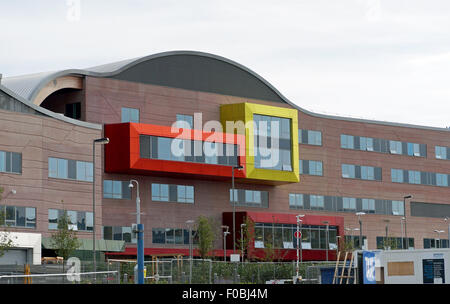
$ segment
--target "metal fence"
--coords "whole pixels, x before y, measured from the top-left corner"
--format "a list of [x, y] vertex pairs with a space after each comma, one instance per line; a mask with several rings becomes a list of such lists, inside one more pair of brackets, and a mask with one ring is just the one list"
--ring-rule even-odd
[[[145, 261], [145, 284], [250, 284], [283, 283], [292, 284], [292, 280], [296, 273], [296, 262], [233, 262], [215, 261], [208, 259], [185, 259], [161, 259], [153, 261]], [[11, 266], [0, 265], [0, 284], [22, 284], [26, 283], [37, 284], [134, 284], [136, 262], [132, 260], [109, 260], [105, 262], [97, 262], [97, 271], [93, 272], [93, 262], [81, 262], [78, 273], [68, 272], [68, 267], [61, 264], [30, 265], [30, 276], [26, 275], [24, 266], [9, 265]], [[299, 274], [302, 278], [299, 284], [321, 284], [321, 268], [332, 268], [336, 266], [335, 262], [302, 262], [299, 267]], [[80, 276], [74, 280], [75, 275]]]
[[[292, 279], [296, 274], [296, 262], [232, 262], [214, 261], [207, 259], [169, 259], [161, 259], [157, 261], [146, 261], [144, 264], [145, 268], [145, 279], [146, 283], [155, 284], [231, 284], [265, 284], [268, 282], [279, 282], [292, 283]], [[302, 278], [301, 284], [320, 284], [320, 267], [335, 267], [335, 262], [302, 262], [299, 268], [299, 274]], [[134, 269], [136, 262], [132, 261], [108, 260], [111, 267], [120, 269], [120, 283], [134, 283]]]
[[106, 263], [97, 263], [97, 272], [93, 271], [93, 262], [81, 262], [77, 271], [65, 265], [57, 264], [29, 265], [29, 272], [26, 272], [24, 265], [0, 265], [0, 284], [120, 284], [120, 274], [117, 266]]

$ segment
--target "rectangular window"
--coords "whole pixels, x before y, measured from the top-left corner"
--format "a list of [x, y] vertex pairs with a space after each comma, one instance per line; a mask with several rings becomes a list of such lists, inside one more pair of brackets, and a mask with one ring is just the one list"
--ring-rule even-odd
[[290, 125], [291, 127], [291, 120], [287, 118], [282, 118], [278, 117], [253, 114], [254, 124], [254, 140], [255, 162], [255, 168], [288, 171], [292, 171], [291, 138]]
[[167, 184], [158, 184], [152, 183], [152, 200], [155, 201], [169, 201], [169, 185]]
[[76, 179], [81, 181], [85, 181], [92, 182], [93, 180], [93, 166], [92, 162], [88, 162], [78, 161], [76, 163]]
[[403, 183], [404, 179], [403, 178], [403, 170], [399, 169], [391, 169], [391, 180], [392, 182]]
[[343, 207], [344, 211], [351, 211], [356, 210], [356, 198], [343, 197]]
[[120, 199], [130, 199], [131, 197], [131, 189], [127, 186], [129, 185], [129, 181], [120, 181], [108, 180], [104, 180], [103, 187], [103, 197], [105, 198]]
[[404, 215], [404, 202], [402, 201], [392, 201], [392, 215]]
[[[93, 212], [75, 211], [67, 210], [67, 215], [69, 219], [69, 226], [68, 224], [69, 229], [76, 231], [93, 231]], [[64, 210], [50, 209], [48, 211], [48, 222], [49, 224], [48, 229], [51, 230], [58, 229], [58, 222], [60, 217], [64, 215]]]
[[0, 172], [11, 173], [16, 173], [21, 174], [22, 172], [22, 154], [20, 153], [12, 152], [0, 151]]
[[192, 186], [177, 185], [177, 202], [184, 203], [194, 203], [194, 187]]
[[92, 162], [88, 162], [80, 161], [49, 157], [48, 160], [48, 176], [52, 178], [68, 179], [81, 181], [92, 182], [93, 180], [93, 166]]
[[435, 146], [435, 155], [436, 159], [443, 159], [445, 160], [450, 158], [450, 154], [449, 156], [447, 152], [448, 152], [449, 148], [440, 146]]
[[393, 140], [389, 141], [390, 146], [390, 150], [389, 150], [391, 154], [402, 154], [402, 142], [398, 141], [394, 141]]
[[139, 109], [122, 107], [121, 120], [122, 123], [126, 123], [128, 122], [135, 123], [139, 123]]
[[[235, 189], [234, 198], [236, 202], [236, 206], [259, 207], [264, 208], [268, 208], [268, 192], [266, 191], [249, 190], [241, 189]], [[230, 203], [234, 202], [233, 201], [233, 192], [230, 188]]]
[[161, 184], [152, 183], [152, 201], [169, 202], [190, 203], [194, 203], [194, 186], [179, 185], [175, 185]]
[[304, 144], [314, 145], [318, 145], [318, 146], [322, 145], [322, 131], [306, 130], [299, 129], [299, 143]]
[[421, 184], [421, 176], [420, 171], [416, 171], [410, 170], [409, 172], [408, 170], [408, 175], [409, 183], [412, 184]]
[[311, 209], [323, 209], [324, 207], [324, 196], [316, 195], [310, 195], [310, 205]]
[[449, 186], [448, 180], [448, 176], [447, 174], [443, 174], [437, 173], [436, 176], [436, 182], [437, 186], [442, 186], [446, 187]]
[[348, 149], [354, 149], [354, 137], [350, 135], [341, 134], [341, 148]]
[[303, 202], [303, 194], [296, 194], [290, 193], [289, 196], [289, 204], [290, 208], [296, 209], [297, 208], [302, 209], [304, 205]]
[[342, 177], [345, 178], [355, 178], [355, 165], [343, 164], [342, 165]]
[[323, 176], [323, 165], [321, 161], [299, 160], [299, 170], [300, 174], [306, 174], [310, 175]]
[[375, 213], [375, 200], [373, 199], [362, 199], [362, 210], [367, 213]]

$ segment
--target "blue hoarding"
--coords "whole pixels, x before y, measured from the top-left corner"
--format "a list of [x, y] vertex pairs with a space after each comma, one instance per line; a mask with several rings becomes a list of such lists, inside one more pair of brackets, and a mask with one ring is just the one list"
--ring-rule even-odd
[[363, 262], [363, 279], [364, 279], [363, 283], [366, 284], [376, 284], [375, 271], [375, 253], [370, 251], [363, 251], [363, 256], [362, 254]]

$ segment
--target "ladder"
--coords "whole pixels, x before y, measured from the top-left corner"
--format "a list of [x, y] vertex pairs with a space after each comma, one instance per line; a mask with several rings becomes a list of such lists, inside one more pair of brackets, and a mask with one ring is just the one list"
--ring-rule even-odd
[[[345, 252], [345, 254], [343, 264], [341, 268], [341, 271], [339, 273], [339, 264], [341, 256], [341, 252], [343, 255], [343, 252], [339, 251], [338, 254], [336, 262], [335, 270], [332, 284], [343, 284], [343, 280], [346, 279], [346, 284], [349, 284], [350, 279], [353, 278], [354, 285], [355, 283], [356, 285], [355, 275], [355, 271], [354, 271], [352, 276], [351, 272], [353, 264], [353, 253], [348, 251]], [[350, 263], [347, 267], [347, 260], [350, 259]], [[345, 274], [345, 273], [347, 269], [347, 274]]]

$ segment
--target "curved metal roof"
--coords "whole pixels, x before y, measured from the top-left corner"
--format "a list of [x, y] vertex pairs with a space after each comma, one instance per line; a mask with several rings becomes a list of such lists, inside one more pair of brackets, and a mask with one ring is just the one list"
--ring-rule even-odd
[[102, 130], [102, 125], [78, 120], [70, 118], [58, 113], [53, 112], [42, 107], [36, 105], [12, 91], [8, 88], [0, 84], [0, 90], [26, 106], [46, 116], [75, 125], [79, 126], [93, 129]]
[[112, 63], [81, 69], [68, 69], [64, 70], [12, 77], [6, 77], [2, 80], [2, 84], [18, 95], [28, 100], [33, 101], [41, 89], [52, 80], [62, 76], [78, 76], [111, 77], [117, 75], [130, 68], [143, 62], [158, 58], [176, 55], [188, 55], [201, 56], [218, 60], [238, 68], [248, 73], [265, 85], [277, 95], [281, 100], [302, 112], [311, 116], [321, 118], [377, 124], [401, 127], [415, 128], [445, 131], [450, 131], [449, 129], [408, 124], [353, 118], [327, 115], [312, 112], [300, 107], [289, 100], [267, 81], [262, 77], [248, 68], [238, 63], [226, 58], [213, 54], [195, 51], [169, 51], [142, 57], [124, 60]]

